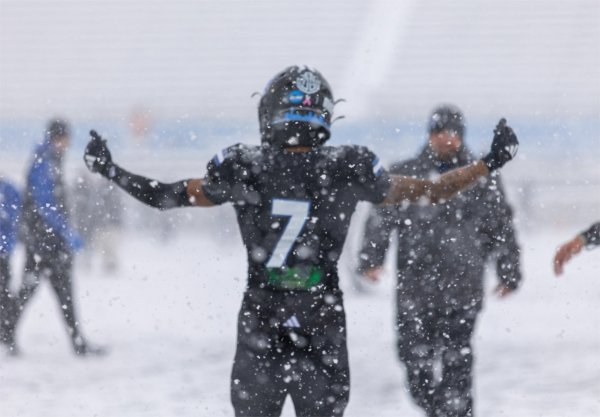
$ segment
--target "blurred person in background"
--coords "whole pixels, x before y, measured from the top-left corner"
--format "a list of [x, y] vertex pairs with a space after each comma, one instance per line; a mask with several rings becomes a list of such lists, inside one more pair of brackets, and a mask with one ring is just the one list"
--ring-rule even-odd
[[[406, 368], [409, 390], [414, 400], [425, 412], [428, 417], [473, 416], [472, 375], [473, 355], [471, 340], [478, 314], [482, 307], [485, 269], [487, 262], [494, 256], [499, 283], [494, 291], [501, 297], [511, 294], [521, 282], [520, 251], [515, 236], [511, 209], [506, 200], [498, 172], [479, 180], [476, 185], [452, 198], [433, 205], [420, 204], [377, 207], [372, 208], [367, 219], [359, 260], [359, 271], [367, 281], [379, 281], [392, 233], [398, 236], [397, 261], [397, 346], [399, 357]], [[465, 121], [462, 113], [455, 105], [441, 105], [432, 112], [428, 124], [428, 142], [416, 158], [393, 164], [389, 173], [423, 179], [434, 179], [453, 169], [472, 164], [475, 159], [464, 143]]]
[[16, 349], [14, 336], [24, 309], [38, 287], [42, 279], [48, 279], [58, 300], [58, 304], [64, 318], [74, 351], [77, 355], [98, 354], [103, 353], [103, 349], [90, 345], [81, 334], [80, 323], [77, 318], [73, 299], [72, 278], [72, 271], [74, 252], [83, 248], [83, 242], [79, 235], [73, 228], [69, 219], [64, 180], [63, 160], [71, 139], [70, 125], [65, 121], [60, 119], [51, 119], [47, 126], [43, 142], [36, 147], [27, 177], [26, 189], [24, 193], [21, 228], [22, 240], [25, 246], [25, 265], [23, 278], [17, 301], [18, 308], [8, 321], [7, 329], [12, 345], [12, 349]]
[[78, 261], [87, 269], [91, 269], [94, 259], [99, 259], [102, 272], [106, 274], [114, 274], [118, 268], [118, 253], [120, 229], [122, 225], [122, 214], [123, 210], [121, 197], [115, 186], [107, 187], [99, 178], [92, 176], [86, 171], [80, 171], [77, 176], [75, 183], [71, 186], [72, 206], [72, 215], [74, 227], [84, 239], [86, 243], [85, 247], [78, 256]]
[[554, 271], [557, 276], [562, 275], [564, 266], [572, 257], [580, 252], [584, 247], [591, 248], [596, 247], [600, 245], [600, 222], [594, 224], [585, 231], [581, 232], [570, 240], [562, 244], [557, 251], [554, 258]]
[[0, 175], [0, 342], [7, 350], [7, 354], [17, 354], [11, 336], [5, 329], [9, 321], [9, 317], [13, 316], [16, 307], [16, 303], [10, 289], [11, 275], [11, 267], [10, 258], [17, 243], [18, 231], [18, 225], [21, 208], [21, 198], [15, 186]]
[[266, 87], [259, 103], [259, 120], [262, 144], [257, 146], [238, 144], [222, 150], [208, 163], [206, 176], [167, 184], [129, 172], [114, 163], [105, 141], [94, 131], [83, 158], [91, 171], [98, 172], [144, 204], [163, 210], [179, 207], [196, 206], [205, 207], [233, 203], [248, 258], [248, 282], [239, 316], [237, 346], [231, 378], [231, 398], [236, 416], [280, 416], [287, 394], [291, 396], [296, 413], [303, 416], [342, 416], [349, 398], [350, 383], [343, 295], [338, 286], [337, 264], [347, 234], [351, 216], [359, 201], [389, 204], [427, 199], [432, 202], [446, 199], [502, 166], [512, 158], [518, 144], [517, 138], [504, 119], [496, 127], [490, 153], [482, 160], [442, 175], [435, 181], [389, 175], [372, 152], [361, 146], [324, 146], [329, 137], [335, 101], [328, 83], [317, 71], [293, 66], [277, 74]]

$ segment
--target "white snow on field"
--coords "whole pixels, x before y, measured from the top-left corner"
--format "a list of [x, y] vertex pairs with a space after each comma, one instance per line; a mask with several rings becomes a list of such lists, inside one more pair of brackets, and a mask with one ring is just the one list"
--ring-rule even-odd
[[[89, 273], [77, 267], [76, 290], [84, 331], [92, 341], [110, 346], [110, 355], [104, 358], [78, 359], [71, 354], [61, 317], [48, 283], [43, 284], [26, 312], [19, 337], [23, 355], [17, 358], [0, 357], [0, 415], [4, 417], [21, 416], [228, 416], [234, 414], [229, 402], [229, 375], [234, 352], [236, 317], [245, 283], [245, 258], [241, 244], [216, 244], [212, 236], [181, 235], [166, 243], [157, 238], [137, 235], [122, 241], [121, 269], [116, 276], [104, 277], [97, 269]], [[512, 298], [500, 301], [490, 294], [478, 324], [475, 339], [476, 361], [475, 384], [477, 416], [491, 417], [594, 417], [600, 414], [600, 251], [584, 253], [567, 266], [566, 275], [558, 280], [551, 273], [551, 258], [556, 246], [572, 234], [550, 230], [544, 233], [527, 232], [519, 235], [524, 251], [525, 284]], [[390, 277], [367, 295], [354, 292], [347, 276], [342, 276], [346, 299], [352, 379], [351, 400], [345, 416], [421, 416], [405, 391], [404, 372], [395, 355], [393, 325], [393, 281]], [[289, 417], [295, 413], [288, 401], [282, 414]]]

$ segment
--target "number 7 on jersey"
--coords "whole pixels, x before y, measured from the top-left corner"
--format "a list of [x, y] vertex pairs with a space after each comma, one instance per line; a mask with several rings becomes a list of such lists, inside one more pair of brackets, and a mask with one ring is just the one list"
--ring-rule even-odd
[[276, 245], [272, 254], [268, 261], [266, 266], [270, 268], [279, 268], [283, 267], [286, 259], [309, 216], [310, 202], [297, 200], [274, 199], [272, 205], [272, 216], [286, 216], [290, 218], [289, 221]]

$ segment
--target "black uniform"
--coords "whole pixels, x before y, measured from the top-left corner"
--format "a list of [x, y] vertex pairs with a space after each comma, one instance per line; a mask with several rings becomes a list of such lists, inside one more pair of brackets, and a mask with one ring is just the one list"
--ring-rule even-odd
[[237, 348], [231, 382], [232, 401], [237, 416], [279, 415], [287, 393], [291, 395], [298, 415], [341, 415], [349, 399], [349, 377], [343, 297], [338, 285], [337, 263], [347, 234], [351, 216], [358, 201], [363, 200], [379, 203], [384, 199], [390, 183], [388, 174], [380, 168], [376, 157], [364, 147], [320, 147], [306, 153], [270, 152], [258, 147], [237, 145], [224, 150], [209, 163], [203, 192], [215, 204], [233, 203], [248, 257], [248, 286], [239, 315]]
[[[501, 283], [510, 288], [516, 288], [521, 279], [519, 264], [519, 251], [512, 224], [512, 212], [505, 199], [499, 177], [492, 176], [446, 202], [434, 205], [389, 206], [372, 209], [368, 219], [360, 257], [361, 270], [382, 265], [392, 231], [396, 229], [398, 241], [397, 271], [398, 275], [397, 298], [397, 310], [398, 350], [401, 361], [406, 364], [410, 390], [416, 402], [432, 416], [472, 416], [471, 373], [473, 357], [470, 342], [477, 315], [483, 304], [483, 279], [486, 262], [495, 254], [496, 270]], [[444, 162], [437, 159], [428, 146], [417, 158], [396, 164], [390, 169], [390, 173], [425, 178], [438, 175], [450, 169], [470, 163], [473, 157], [463, 148], [452, 163]], [[441, 381], [434, 381], [434, 362], [439, 357], [443, 363]]]

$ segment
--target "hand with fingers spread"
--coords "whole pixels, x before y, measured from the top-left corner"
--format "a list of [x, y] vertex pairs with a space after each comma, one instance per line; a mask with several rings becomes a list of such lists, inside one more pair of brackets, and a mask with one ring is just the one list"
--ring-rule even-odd
[[514, 158], [517, 152], [519, 143], [516, 135], [511, 127], [507, 125], [506, 119], [502, 118], [494, 129], [494, 135], [490, 152], [483, 159], [490, 172], [492, 172], [502, 167], [509, 161]]
[[91, 130], [90, 133], [91, 139], [84, 152], [84, 161], [86, 165], [91, 172], [97, 172], [106, 177], [108, 177], [112, 166], [113, 166], [111, 154], [107, 146], [106, 142], [95, 130]]

